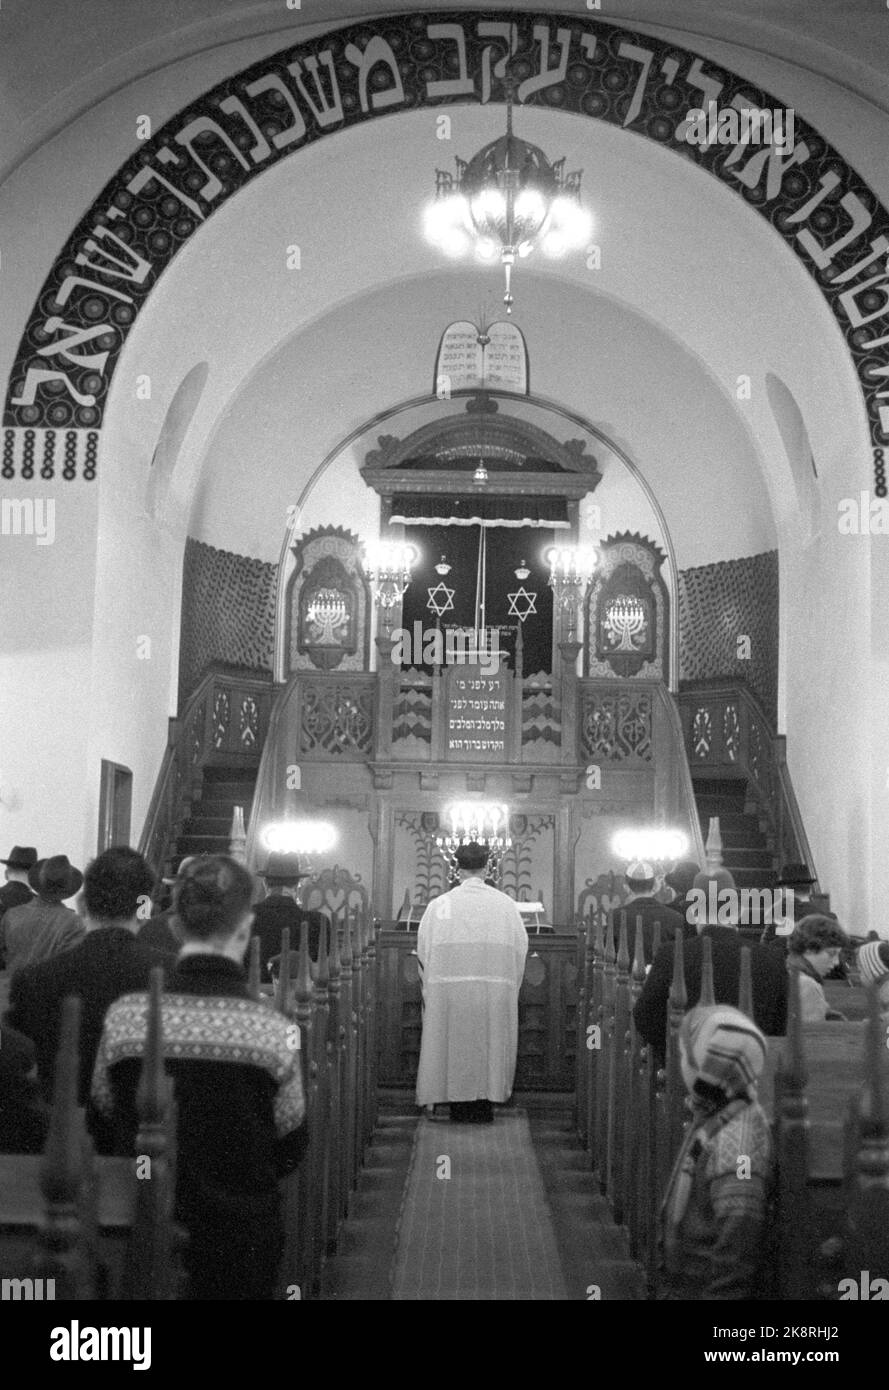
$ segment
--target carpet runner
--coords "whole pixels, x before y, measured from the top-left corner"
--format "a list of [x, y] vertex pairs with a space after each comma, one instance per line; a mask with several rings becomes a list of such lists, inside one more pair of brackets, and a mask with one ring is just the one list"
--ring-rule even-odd
[[404, 1194], [392, 1275], [393, 1300], [564, 1300], [570, 1297], [564, 1283], [555, 1232], [532, 1142], [528, 1119], [522, 1110], [498, 1111], [493, 1125], [453, 1125], [446, 1119], [422, 1118], [417, 1128], [410, 1171]]

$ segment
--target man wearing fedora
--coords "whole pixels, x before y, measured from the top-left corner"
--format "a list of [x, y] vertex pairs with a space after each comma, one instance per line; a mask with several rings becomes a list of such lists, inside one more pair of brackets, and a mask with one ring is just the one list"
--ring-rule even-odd
[[6, 884], [0, 891], [0, 919], [8, 909], [32, 902], [33, 894], [28, 882], [27, 873], [37, 862], [37, 852], [34, 847], [14, 846], [8, 859], [0, 861], [5, 867]]
[[[777, 881], [777, 888], [791, 889], [793, 894], [793, 910], [794, 924], [815, 913], [833, 918], [837, 915], [827, 910], [823, 904], [817, 904], [812, 901], [812, 889], [816, 879], [804, 863], [789, 863], [782, 866]], [[779, 935], [774, 923], [768, 921], [760, 937], [760, 945], [779, 944], [786, 949], [790, 932]]]
[[37, 861], [28, 872], [28, 882], [35, 895], [31, 902], [9, 909], [4, 915], [0, 929], [0, 947], [5, 955], [5, 963], [10, 976], [23, 967], [46, 959], [77, 944], [83, 937], [85, 926], [75, 911], [64, 906], [64, 902], [78, 894], [83, 882], [83, 875], [69, 863], [66, 855], [58, 855]]
[[283, 928], [289, 928], [291, 949], [298, 950], [302, 925], [304, 921], [308, 924], [309, 952], [313, 960], [317, 960], [322, 922], [321, 912], [304, 910], [296, 900], [297, 885], [306, 875], [300, 871], [298, 856], [293, 854], [271, 853], [263, 876], [267, 889], [267, 896], [255, 906], [252, 934], [260, 939], [260, 955], [263, 978], [270, 979], [270, 962], [281, 955]]
[[109, 847], [87, 866], [83, 887], [84, 936], [72, 948], [18, 971], [11, 984], [9, 1007], [5, 1022], [32, 1039], [36, 1047], [39, 1079], [44, 1096], [50, 1100], [60, 1037], [62, 1003], [73, 994], [81, 999], [79, 1101], [84, 1106], [88, 1099], [94, 1061], [107, 1008], [121, 995], [147, 989], [152, 967], [159, 965], [167, 972], [175, 962], [175, 955], [156, 951], [137, 940], [139, 903], [150, 894], [155, 875], [141, 854], [128, 846]]

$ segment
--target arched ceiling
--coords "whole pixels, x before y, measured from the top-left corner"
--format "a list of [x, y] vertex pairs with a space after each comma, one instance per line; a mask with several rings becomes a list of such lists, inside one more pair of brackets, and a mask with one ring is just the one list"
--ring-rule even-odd
[[[175, 259], [131, 333], [112, 388], [104, 451], [110, 469], [147, 468], [168, 400], [195, 361], [210, 360], [210, 374], [176, 468], [171, 503], [211, 543], [256, 554], [269, 548], [268, 526], [296, 496], [315, 466], [342, 438], [382, 409], [432, 389], [435, 349], [446, 323], [500, 307], [501, 273], [450, 263], [423, 241], [419, 220], [437, 166], [455, 153], [471, 154], [502, 122], [502, 111], [457, 106], [449, 147], [437, 142], [429, 113], [401, 115], [339, 135], [334, 160], [321, 145], [303, 151], [236, 195]], [[840, 337], [815, 286], [768, 226], [704, 173], [646, 141], [597, 123], [530, 108], [516, 116], [520, 133], [584, 171], [586, 197], [594, 213], [602, 268], [589, 270], [585, 258], [522, 263], [516, 275], [516, 321], [528, 339], [533, 389], [598, 423], [673, 500], [671, 526], [693, 515], [702, 478], [713, 491], [714, 510], [729, 496], [743, 499], [745, 522], [735, 525], [733, 554], [773, 546], [777, 524], [792, 517], [796, 494], [764, 386], [767, 371], [779, 372], [804, 409], [827, 483], [848, 460], [848, 436], [862, 410]], [[136, 376], [149, 375], [153, 398], [133, 409]], [[287, 247], [300, 246], [300, 270], [287, 269]]]
[[[217, 89], [209, 106], [196, 105], [180, 114], [180, 128], [149, 129], [142, 153], [134, 155], [77, 229], [52, 271], [30, 318], [10, 384], [5, 423], [19, 432], [7, 430], [5, 451], [18, 449], [24, 477], [30, 466], [25, 433], [36, 426], [93, 431], [101, 425], [108, 385], [123, 345], [149, 298], [153, 309], [162, 302], [168, 269], [188, 259], [182, 252], [196, 239], [205, 258], [211, 226], [197, 199], [231, 229], [230, 207], [238, 205], [261, 171], [263, 188], [295, 160], [301, 196], [310, 192], [305, 175], [318, 153], [294, 102], [285, 90], [282, 74], [294, 76], [304, 102], [311, 103], [300, 74], [319, 61], [304, 50], [290, 50], [299, 57], [284, 70], [261, 63], [238, 79], [248, 85]], [[322, 159], [347, 152], [337, 142], [354, 134], [354, 122], [378, 113], [395, 122], [397, 109], [450, 99], [468, 89], [478, 100], [480, 72], [483, 102], [499, 76], [496, 36], [519, 32], [519, 100], [536, 103], [520, 113], [545, 127], [552, 114], [539, 101], [602, 119], [622, 136], [645, 136], [672, 156], [669, 195], [675, 195], [689, 172], [690, 148], [677, 125], [690, 101], [721, 91], [723, 100], [775, 102], [745, 79], [722, 71], [712, 80], [692, 53], [643, 38], [600, 22], [587, 27], [568, 14], [559, 19], [558, 35], [539, 25], [480, 23], [477, 10], [462, 16], [447, 10], [438, 15], [416, 14], [379, 23], [387, 38], [370, 37], [374, 27], [360, 26], [326, 41], [332, 47], [320, 55], [334, 72], [332, 53], [336, 54], [338, 81], [357, 86], [360, 97], [350, 90], [337, 109], [316, 134], [336, 128], [337, 151], [322, 150]], [[888, 245], [889, 217], [863, 183], [799, 117], [797, 147], [782, 166], [777, 159], [764, 168], [767, 152], [738, 164], [739, 149], [727, 157], [717, 146], [696, 151], [694, 160], [765, 217], [816, 278], [842, 326], [865, 390], [875, 445], [884, 438], [886, 410], [876, 397], [884, 353], [859, 331], [885, 313], [882, 277], [839, 294], [835, 281], [858, 275]], [[652, 231], [658, 238], [657, 250], [647, 250], [649, 263], [664, 247], [656, 204], [649, 200], [641, 221], [631, 228], [636, 244], [623, 254], [626, 265]], [[339, 221], [350, 233], [339, 260], [367, 256], [370, 240], [355, 236], [355, 208], [351, 205]], [[67, 307], [71, 325], [49, 309], [65, 303], [82, 265], [94, 278], [113, 277], [112, 282], [75, 290], [77, 304]], [[446, 60], [442, 42], [450, 59], [459, 51], [464, 73], [468, 43], [472, 43], [472, 75], [464, 81], [452, 81]], [[391, 224], [404, 227], [405, 216], [391, 216], [413, 189], [401, 179], [397, 197], [384, 203]], [[279, 102], [252, 116], [243, 103], [271, 89]], [[117, 232], [136, 247], [132, 268], [115, 259]], [[416, 127], [406, 127], [392, 162], [401, 171]], [[71, 353], [65, 341], [48, 341], [51, 335], [78, 330], [74, 345], [91, 344], [87, 353]], [[85, 478], [94, 478], [97, 434], [87, 434]], [[209, 130], [216, 151], [205, 161], [193, 142]], [[750, 372], [737, 372], [738, 400], [752, 399]], [[239, 149], [219, 123], [223, 111], [238, 124]], [[886, 490], [881, 449], [875, 457], [878, 495]], [[52, 453], [58, 441], [40, 435], [38, 464], [44, 466], [43, 447]], [[303, 256], [304, 242], [287, 242], [288, 256]], [[330, 241], [315, 262], [330, 267]], [[860, 253], [871, 229], [871, 254], [861, 261]], [[385, 228], [380, 245], [392, 246], [392, 226]], [[179, 199], [164, 195], [157, 180], [166, 181]], [[561, 65], [555, 68], [548, 54], [561, 47]], [[327, 209], [327, 184], [321, 181], [317, 191]], [[626, 165], [635, 164], [636, 151], [626, 147]], [[586, 131], [576, 143], [597, 147]], [[678, 338], [698, 350], [698, 342], [680, 333]], [[145, 182], [160, 194], [136, 192]], [[260, 250], [271, 248], [264, 228]], [[379, 200], [379, 187], [372, 188], [369, 201]], [[448, 105], [450, 122], [461, 108]], [[740, 394], [740, 381], [747, 381], [747, 398]], [[240, 265], [251, 265], [249, 248]]]

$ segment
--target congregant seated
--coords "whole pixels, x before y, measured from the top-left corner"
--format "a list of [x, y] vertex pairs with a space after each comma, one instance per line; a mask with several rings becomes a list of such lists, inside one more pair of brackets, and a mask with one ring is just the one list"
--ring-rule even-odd
[[[177, 1117], [176, 1217], [190, 1237], [184, 1259], [190, 1299], [269, 1299], [273, 1296], [284, 1240], [277, 1179], [298, 1165], [305, 1146], [305, 1103], [300, 1058], [288, 1021], [265, 1003], [250, 999], [243, 960], [250, 938], [254, 881], [245, 868], [226, 856], [210, 856], [191, 866], [178, 890], [176, 909], [186, 937], [161, 1008], [166, 1067], [174, 1082]], [[138, 1125], [136, 1094], [146, 1038], [148, 1003], [146, 994], [130, 994], [116, 1001], [106, 1017], [93, 1080], [91, 1124], [101, 1151], [135, 1154]]]
[[836, 967], [847, 942], [846, 934], [835, 919], [821, 914], [810, 914], [798, 922], [789, 939], [787, 963], [788, 972], [798, 977], [801, 1018], [804, 1023], [821, 1022], [828, 1020], [845, 1020], [841, 1012], [831, 1009], [826, 998], [822, 982]]
[[138, 937], [138, 905], [150, 892], [154, 874], [141, 854], [124, 846], [107, 849], [87, 866], [83, 888], [83, 907], [86, 935], [74, 946], [17, 972], [12, 981], [7, 1020], [34, 1042], [42, 1092], [47, 1102], [52, 1098], [54, 1070], [58, 1054], [63, 1000], [72, 995], [81, 999], [79, 1103], [85, 1106], [105, 1014], [113, 1001], [126, 992], [147, 988], [152, 966], [171, 967], [174, 956], [148, 948]]
[[636, 921], [641, 919], [645, 960], [650, 965], [653, 955], [654, 924], [659, 921], [661, 929], [661, 944], [673, 940], [677, 934], [682, 934], [685, 926], [684, 919], [673, 907], [665, 905], [654, 896], [657, 882], [656, 870], [650, 862], [637, 860], [630, 863], [627, 868], [625, 878], [629, 894], [625, 902], [611, 912], [611, 921], [614, 932], [614, 940], [618, 940], [621, 914], [626, 913], [630, 953], [634, 949]]
[[693, 1117], [670, 1176], [663, 1207], [661, 1242], [662, 1297], [668, 1300], [749, 1300], [757, 1296], [765, 1269], [768, 1188], [772, 1161], [769, 1122], [757, 1099], [757, 1083], [766, 1059], [766, 1040], [754, 1023], [736, 1008], [717, 1005], [693, 1008], [685, 1017], [679, 1033], [681, 1068]]

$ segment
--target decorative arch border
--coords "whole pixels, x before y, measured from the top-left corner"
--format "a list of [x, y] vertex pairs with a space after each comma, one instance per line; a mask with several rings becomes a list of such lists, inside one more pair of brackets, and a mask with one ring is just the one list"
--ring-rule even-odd
[[876, 495], [887, 496], [884, 456], [889, 434], [889, 214], [857, 172], [807, 123], [795, 116], [795, 144], [787, 155], [774, 146], [691, 145], [686, 139], [689, 110], [717, 107], [783, 109], [760, 88], [681, 47], [600, 21], [569, 14], [445, 11], [380, 18], [334, 29], [259, 61], [210, 90], [173, 117], [118, 170], [74, 230], [57, 258], [30, 313], [7, 385], [1, 477], [53, 478], [63, 453], [62, 479], [95, 479], [101, 425], [113, 372], [137, 315], [177, 252], [224, 202], [268, 168], [320, 138], [380, 116], [459, 103], [505, 102], [506, 62], [518, 82], [517, 101], [605, 121], [646, 137], [692, 161], [735, 191], [775, 229], [813, 277], [840, 326], [864, 395], [872, 444]]

